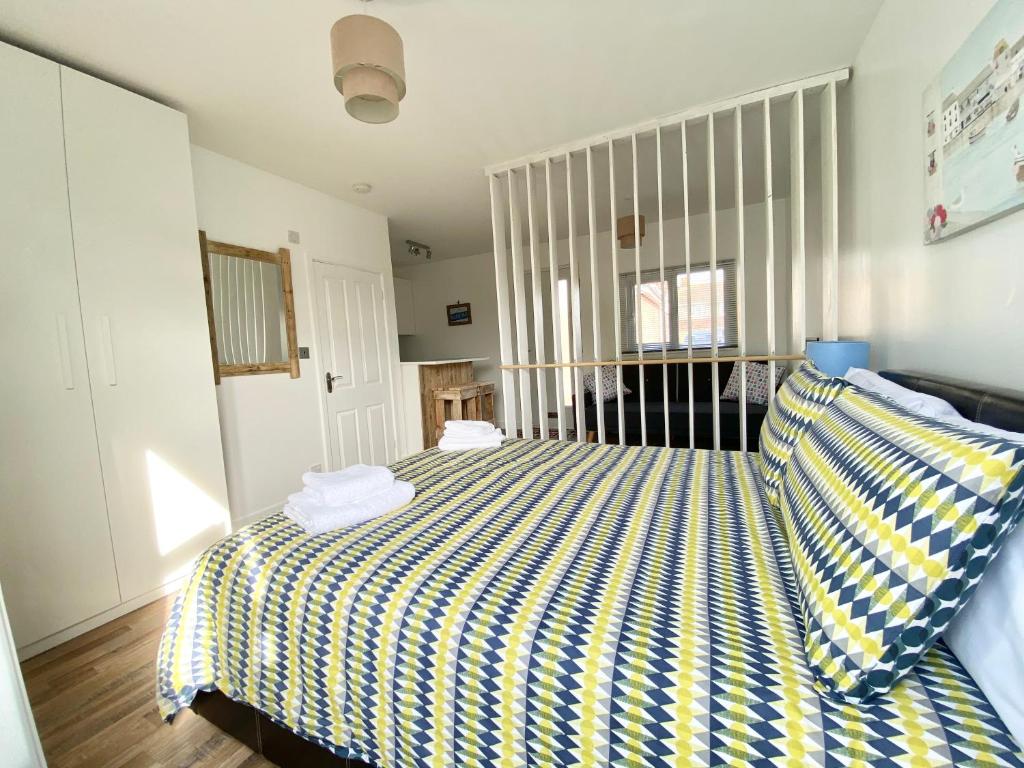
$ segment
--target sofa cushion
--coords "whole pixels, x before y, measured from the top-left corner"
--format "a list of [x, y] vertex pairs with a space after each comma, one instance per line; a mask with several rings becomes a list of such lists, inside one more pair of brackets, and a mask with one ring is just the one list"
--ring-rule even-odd
[[[598, 386], [600, 382], [602, 401], [617, 399], [618, 390], [616, 366], [607, 365], [598, 367], [600, 378], [595, 373], [595, 369], [585, 368], [582, 377], [582, 385], [585, 392], [588, 396], [588, 403], [596, 400], [598, 393]], [[624, 396], [632, 394], [631, 389], [623, 383], [622, 391]]]
[[[735, 449], [740, 448], [739, 403], [720, 401], [720, 433], [723, 447]], [[673, 447], [689, 446], [689, 408], [686, 402], [678, 403], [669, 401], [669, 415], [670, 443]], [[695, 447], [712, 448], [713, 422], [713, 405], [709, 402], [694, 402]], [[665, 428], [664, 405], [661, 401], [644, 403], [648, 444], [655, 445], [664, 445]], [[626, 443], [639, 444], [641, 435], [640, 418], [640, 403], [626, 401], [623, 405], [623, 414], [626, 430]], [[758, 430], [767, 410], [765, 406], [747, 404], [748, 450], [756, 450]], [[606, 434], [618, 436], [618, 413], [617, 402], [613, 400], [605, 404], [604, 413]], [[597, 430], [597, 408], [591, 405], [585, 411], [587, 430]]]
[[[770, 393], [776, 391], [785, 371], [782, 365], [776, 366], [774, 381], [769, 383], [770, 366], [765, 363], [754, 363], [746, 363], [746, 398], [748, 403], [767, 405], [770, 399]], [[743, 366], [739, 364], [733, 366], [722, 394], [722, 399], [729, 401], [738, 401], [741, 393], [741, 378]]]
[[[647, 402], [663, 401], [664, 381], [663, 365], [646, 364], [642, 366], [632, 365], [623, 366], [623, 382], [633, 393], [630, 399], [639, 402], [640, 376], [642, 372], [644, 380], [644, 395]], [[688, 366], [684, 364], [670, 364], [664, 367], [667, 371], [669, 402], [687, 402], [689, 381], [688, 374]], [[694, 400], [711, 402], [712, 394], [712, 365], [701, 363], [692, 364], [694, 387]], [[732, 363], [719, 363], [719, 387], [721, 392], [732, 371]]]

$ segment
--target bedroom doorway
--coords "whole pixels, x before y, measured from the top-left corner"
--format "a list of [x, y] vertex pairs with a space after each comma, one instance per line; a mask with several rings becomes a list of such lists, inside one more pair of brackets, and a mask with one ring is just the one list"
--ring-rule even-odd
[[356, 463], [383, 465], [395, 460], [393, 395], [391, 376], [391, 357], [386, 330], [385, 298], [381, 274], [324, 262], [314, 262], [314, 291], [316, 295], [321, 390], [324, 404], [330, 469], [337, 470]]

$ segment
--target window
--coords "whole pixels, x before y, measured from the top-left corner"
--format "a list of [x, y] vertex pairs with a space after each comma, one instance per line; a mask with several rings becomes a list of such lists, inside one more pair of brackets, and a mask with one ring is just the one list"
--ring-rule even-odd
[[688, 281], [685, 269], [677, 267], [665, 267], [665, 280], [661, 282], [658, 270], [643, 270], [638, 288], [634, 271], [620, 274], [620, 322], [624, 352], [637, 352], [637, 322], [643, 351], [661, 351], [663, 341], [668, 350], [686, 350], [690, 344], [695, 350], [712, 348], [713, 325], [719, 347], [736, 346], [737, 339], [735, 284], [735, 262], [729, 261], [717, 264], [715, 278], [716, 295], [713, 306], [711, 270], [707, 268], [692, 269]]

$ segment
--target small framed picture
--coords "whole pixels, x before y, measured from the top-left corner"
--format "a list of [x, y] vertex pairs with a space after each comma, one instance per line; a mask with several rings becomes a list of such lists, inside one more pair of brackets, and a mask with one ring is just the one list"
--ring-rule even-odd
[[471, 311], [471, 307], [470, 303], [460, 303], [456, 304], [447, 305], [448, 326], [465, 325], [472, 323]]

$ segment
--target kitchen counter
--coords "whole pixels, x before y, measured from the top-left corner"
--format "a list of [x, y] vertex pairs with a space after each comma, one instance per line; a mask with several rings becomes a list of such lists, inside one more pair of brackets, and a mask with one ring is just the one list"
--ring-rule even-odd
[[484, 362], [490, 359], [487, 357], [477, 357], [473, 358], [465, 358], [445, 359], [429, 361], [401, 361], [401, 365], [416, 366], [429, 366], [465, 363]]

